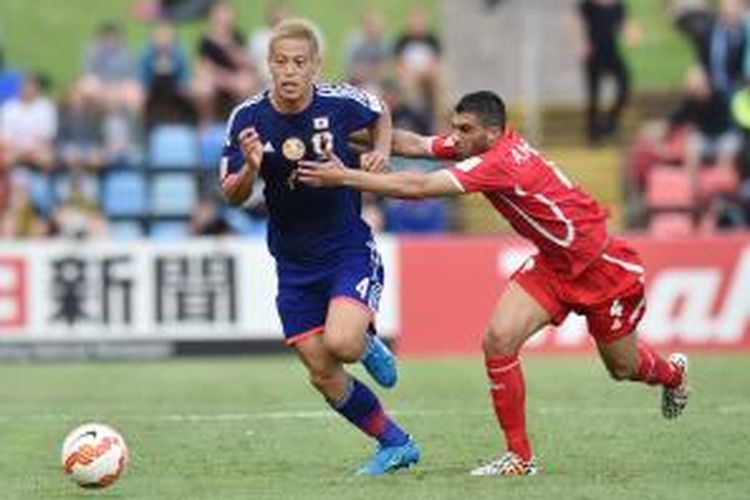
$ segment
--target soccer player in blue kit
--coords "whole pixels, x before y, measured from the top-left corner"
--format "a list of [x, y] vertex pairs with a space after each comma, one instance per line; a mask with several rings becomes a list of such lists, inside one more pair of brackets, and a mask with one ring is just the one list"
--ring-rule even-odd
[[[361, 218], [361, 194], [349, 188], [329, 190], [314, 189], [296, 181], [298, 161], [327, 158], [331, 152], [362, 168], [377, 171], [385, 167], [390, 151], [392, 128], [388, 111], [377, 97], [349, 85], [335, 86], [315, 82], [321, 65], [320, 43], [314, 28], [304, 20], [287, 20], [274, 27], [269, 44], [269, 62], [273, 83], [271, 89], [253, 97], [236, 107], [229, 119], [227, 137], [220, 169], [220, 184], [228, 202], [239, 205], [247, 199], [258, 174], [265, 182], [265, 196], [269, 211], [268, 247], [276, 261], [278, 280], [277, 306], [287, 343], [294, 347], [309, 372], [310, 380], [334, 410], [379, 443], [374, 456], [357, 472], [362, 475], [382, 475], [417, 464], [421, 454], [416, 442], [384, 410], [376, 396], [365, 384], [345, 372], [343, 365], [361, 360], [368, 372], [383, 387], [392, 387], [398, 378], [392, 353], [374, 334], [374, 317], [383, 288], [383, 268], [370, 229]], [[368, 128], [373, 141], [374, 149], [358, 158], [348, 144], [350, 133]]]

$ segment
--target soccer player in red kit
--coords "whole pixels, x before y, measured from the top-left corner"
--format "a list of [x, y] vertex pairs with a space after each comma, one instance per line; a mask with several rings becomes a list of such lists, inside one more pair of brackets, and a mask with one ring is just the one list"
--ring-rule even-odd
[[344, 186], [398, 198], [416, 198], [482, 192], [495, 209], [507, 219], [518, 233], [534, 243], [539, 250], [517, 270], [493, 311], [483, 342], [486, 369], [494, 410], [506, 438], [507, 452], [470, 472], [474, 475], [531, 475], [539, 473], [540, 467], [532, 452], [525, 423], [525, 383], [518, 354], [526, 340], [545, 325], [560, 324], [571, 310], [586, 317], [588, 329], [611, 376], [616, 380], [630, 380], [663, 387], [661, 407], [665, 418], [680, 416], [687, 403], [687, 357], [677, 353], [665, 359], [636, 338], [635, 329], [645, 311], [644, 268], [636, 252], [624, 241], [609, 234], [606, 227], [607, 212], [591, 196], [568, 180], [558, 168], [530, 146], [519, 134], [507, 128], [504, 102], [495, 94], [487, 90], [465, 95], [454, 109], [451, 135], [426, 137], [406, 131], [393, 131], [393, 154], [462, 160], [451, 167], [430, 173], [402, 172], [375, 175], [346, 167], [335, 155], [325, 162], [304, 162], [299, 180], [316, 187]]

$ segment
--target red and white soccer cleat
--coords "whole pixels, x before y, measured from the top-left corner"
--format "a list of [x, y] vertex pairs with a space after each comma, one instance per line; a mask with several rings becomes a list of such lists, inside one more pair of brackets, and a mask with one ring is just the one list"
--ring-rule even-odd
[[520, 456], [513, 452], [508, 451], [500, 456], [474, 469], [469, 473], [473, 476], [530, 476], [539, 474], [542, 470], [535, 457], [531, 457], [530, 461], [524, 461]]
[[663, 391], [661, 407], [664, 418], [669, 419], [674, 419], [681, 415], [687, 405], [689, 393], [687, 382], [688, 360], [687, 355], [680, 353], [674, 353], [669, 356], [668, 361], [677, 367], [682, 372], [682, 381], [679, 386], [672, 388], [663, 387]]

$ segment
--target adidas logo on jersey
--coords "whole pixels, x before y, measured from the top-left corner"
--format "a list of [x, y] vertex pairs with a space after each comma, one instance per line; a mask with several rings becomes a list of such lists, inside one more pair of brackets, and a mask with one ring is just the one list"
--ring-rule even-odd
[[263, 149], [264, 153], [275, 153], [275, 149], [269, 140], [264, 144]]

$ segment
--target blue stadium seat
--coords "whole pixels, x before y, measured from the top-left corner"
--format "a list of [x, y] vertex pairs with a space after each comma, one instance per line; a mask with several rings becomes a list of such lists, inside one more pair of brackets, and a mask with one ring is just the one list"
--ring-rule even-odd
[[14, 70], [7, 70], [0, 73], [0, 103], [20, 95], [21, 90], [23, 83], [23, 75], [20, 71]]
[[225, 139], [225, 127], [220, 124], [215, 124], [201, 131], [199, 135], [201, 158], [202, 165], [204, 169], [209, 169], [216, 168], [219, 163]]
[[386, 221], [386, 231], [401, 233], [441, 233], [446, 231], [448, 218], [448, 207], [445, 200], [439, 199], [428, 199], [423, 201], [401, 200], [388, 200], [385, 211]]
[[29, 192], [33, 205], [45, 216], [49, 216], [54, 209], [57, 203], [52, 174], [29, 170]]
[[117, 241], [129, 241], [136, 240], [143, 237], [143, 231], [142, 224], [136, 220], [124, 220], [120, 221], [111, 221], [109, 224], [109, 233], [112, 238]]
[[197, 204], [198, 200], [198, 190], [196, 177], [189, 173], [162, 173], [155, 176], [151, 184], [151, 196], [150, 205], [152, 214], [156, 216], [189, 216]]
[[151, 223], [149, 234], [150, 238], [162, 241], [172, 241], [187, 238], [190, 234], [188, 221], [156, 221]]
[[106, 173], [102, 182], [100, 204], [106, 216], [136, 216], [143, 215], [147, 208], [147, 186], [142, 173], [135, 171], [114, 171]]
[[236, 208], [224, 208], [222, 211], [222, 216], [235, 233], [245, 236], [265, 236], [267, 229], [267, 221], [264, 219], [256, 219], [249, 215], [245, 210]]
[[199, 143], [196, 128], [186, 125], [175, 125], [171, 124], [157, 126], [151, 132], [148, 138], [148, 153], [147, 160], [150, 167], [157, 168], [198, 168], [200, 164]]

